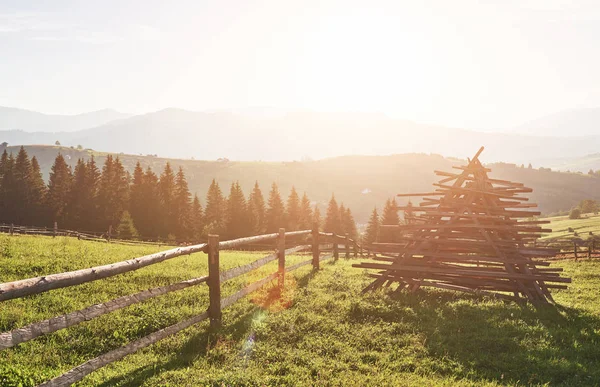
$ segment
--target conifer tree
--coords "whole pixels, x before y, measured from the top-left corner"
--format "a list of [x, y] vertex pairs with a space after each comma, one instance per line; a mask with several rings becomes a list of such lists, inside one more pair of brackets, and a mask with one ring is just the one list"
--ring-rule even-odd
[[249, 233], [254, 235], [258, 235], [262, 234], [266, 232], [266, 212], [265, 201], [262, 192], [259, 187], [258, 182], [255, 182], [254, 188], [249, 196], [248, 201], [248, 221]]
[[173, 209], [173, 217], [175, 222], [174, 227], [174, 232], [179, 240], [188, 240], [191, 235], [191, 195], [185, 175], [182, 168], [180, 166], [176, 176]]
[[70, 189], [68, 202], [66, 210], [67, 217], [66, 224], [67, 228], [75, 230], [83, 230], [85, 227], [85, 205], [87, 186], [87, 164], [80, 158], [78, 160], [73, 173], [73, 180]]
[[205, 219], [205, 230], [204, 232], [205, 236], [211, 233], [221, 234], [224, 229], [225, 219], [225, 209], [226, 203], [218, 183], [213, 179], [207, 193], [205, 212], [204, 221]]
[[31, 218], [30, 223], [33, 225], [41, 225], [46, 224], [46, 216], [45, 199], [47, 187], [43, 179], [39, 163], [35, 155], [31, 160], [32, 172], [30, 178], [30, 202]]
[[118, 225], [116, 229], [116, 233], [119, 239], [135, 239], [139, 236], [134, 224], [133, 220], [128, 211], [123, 211], [121, 218]]
[[31, 186], [30, 188], [32, 169], [28, 155], [23, 146], [21, 147], [15, 161], [13, 172], [13, 177], [12, 198], [11, 202], [13, 214], [12, 222], [21, 225], [27, 224], [31, 219], [31, 209], [30, 204]]
[[336, 234], [341, 234], [341, 225], [339, 209], [336, 201], [334, 195], [332, 195], [327, 210], [324, 228], [324, 232], [332, 232]]
[[297, 231], [300, 221], [300, 199], [298, 193], [293, 185], [290, 194], [287, 201], [286, 218], [286, 231]]
[[339, 205], [338, 209], [339, 213], [339, 220], [340, 224], [339, 225], [339, 235], [343, 235], [349, 231], [346, 228], [345, 215], [346, 217], [346, 209], [343, 203], [343, 202]]
[[83, 217], [85, 220], [84, 230], [102, 230], [100, 227], [98, 197], [98, 193], [101, 176], [101, 173], [96, 163], [94, 156], [92, 155], [86, 163], [86, 180], [84, 193], [83, 210]]
[[72, 179], [72, 174], [71, 169], [67, 164], [61, 153], [59, 153], [55, 159], [54, 163], [51, 169], [49, 180], [47, 198], [47, 205], [50, 217], [50, 222], [57, 222], [60, 224], [65, 224], [66, 208], [68, 204], [70, 190]]
[[312, 228], [313, 224], [313, 216], [310, 201], [306, 193], [304, 193], [301, 201], [300, 208], [299, 222], [299, 226], [298, 226], [300, 230], [307, 230]]
[[[388, 199], [383, 210], [381, 225], [399, 225], [400, 221], [397, 210], [395, 199]], [[384, 242], [395, 242], [396, 240], [397, 230], [391, 229], [381, 228], [379, 233], [380, 237], [379, 241]]]
[[158, 240], [161, 230], [161, 224], [155, 220], [159, 219], [161, 214], [160, 201], [158, 190], [158, 177], [149, 166], [147, 168], [143, 178], [142, 201], [145, 210], [140, 225], [136, 227], [142, 236], [155, 240]]
[[380, 222], [379, 215], [376, 208], [374, 208], [369, 220], [363, 240], [363, 244], [369, 245], [377, 241], [379, 233], [380, 227]]
[[195, 243], [199, 243], [203, 238], [202, 231], [203, 233], [204, 223], [202, 207], [199, 199], [197, 195], [195, 194], [192, 202], [190, 220], [191, 227], [191, 231], [190, 240]]
[[101, 230], [108, 230], [109, 226], [116, 228], [128, 203], [129, 185], [128, 178], [123, 166], [118, 157], [113, 159], [111, 155], [107, 155], [100, 180], [98, 192], [99, 217], [101, 221]]
[[273, 183], [270, 193], [269, 192], [268, 207], [266, 213], [267, 229], [267, 233], [272, 233], [277, 232], [280, 228], [285, 226], [285, 210], [283, 202], [280, 195], [279, 190], [276, 184], [277, 183]]
[[320, 231], [322, 228], [322, 220], [320, 211], [318, 207], [318, 205], [315, 205], [313, 212], [313, 223], [310, 228], [311, 230], [314, 225], [316, 225]]
[[226, 221], [226, 237], [230, 239], [238, 238], [247, 235], [248, 231], [247, 222], [247, 211], [245, 198], [239, 182], [231, 184], [229, 199], [227, 200]]
[[136, 228], [141, 231], [143, 228], [143, 223], [148, 220], [145, 218], [146, 205], [144, 202], [144, 172], [139, 161], [138, 161], [135, 166], [130, 189], [129, 212]]
[[161, 216], [163, 220], [160, 234], [162, 237], [166, 237], [170, 234], [175, 234], [176, 217], [175, 210], [175, 176], [169, 162], [167, 162], [160, 177], [158, 185], [158, 193], [160, 204]]
[[9, 162], [9, 158], [7, 150], [5, 148], [0, 159], [0, 222], [9, 222], [8, 215], [8, 205], [7, 188], [10, 183], [6, 181], [11, 178], [5, 179], [8, 174], [11, 168]]
[[357, 230], [356, 223], [352, 214], [350, 208], [346, 208], [344, 213], [340, 215], [342, 215], [343, 222], [344, 228], [344, 232], [349, 234], [350, 238], [356, 241], [358, 236], [358, 232]]

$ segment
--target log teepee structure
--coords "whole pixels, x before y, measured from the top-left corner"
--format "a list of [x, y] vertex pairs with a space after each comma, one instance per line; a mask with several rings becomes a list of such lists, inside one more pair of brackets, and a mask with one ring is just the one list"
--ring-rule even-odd
[[530, 220], [540, 212], [525, 210], [536, 206], [520, 194], [533, 192], [520, 183], [488, 178], [490, 170], [482, 165], [478, 158], [483, 150], [483, 146], [466, 166], [455, 167], [460, 173], [434, 172], [443, 179], [436, 184], [434, 192], [417, 194], [402, 194], [397, 196], [424, 196], [423, 201], [417, 206], [397, 207], [408, 212], [410, 221], [398, 226], [387, 226], [399, 229], [394, 243], [375, 243], [370, 246], [371, 252], [375, 252], [375, 260], [354, 265], [354, 267], [379, 270], [369, 275], [376, 279], [364, 291], [399, 283], [398, 291], [405, 288], [414, 291], [423, 286], [482, 294], [510, 300], [528, 300], [535, 304], [553, 302], [549, 289], [553, 288], [564, 289], [571, 279], [560, 277], [561, 268], [549, 268], [549, 263], [535, 258], [552, 256], [557, 252], [551, 249], [535, 247], [535, 241], [542, 232], [550, 232], [540, 226], [547, 221]]

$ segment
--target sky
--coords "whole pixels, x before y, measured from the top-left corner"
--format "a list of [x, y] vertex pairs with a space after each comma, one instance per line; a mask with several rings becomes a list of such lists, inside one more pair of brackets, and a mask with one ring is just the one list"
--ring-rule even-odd
[[380, 112], [398, 118], [447, 126], [485, 130], [505, 129], [554, 112], [575, 108], [600, 107], [600, 1], [525, 0], [521, 1], [400, 1], [305, 0], [135, 1], [52, 1], [0, 0], [0, 105], [58, 114], [73, 114], [107, 108], [137, 114], [172, 107], [194, 110], [235, 109], [258, 107], [293, 110]]

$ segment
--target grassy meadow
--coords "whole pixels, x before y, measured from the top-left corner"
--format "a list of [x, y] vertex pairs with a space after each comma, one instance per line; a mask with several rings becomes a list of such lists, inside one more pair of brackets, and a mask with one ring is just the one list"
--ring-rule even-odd
[[[343, 386], [388, 385], [401, 386], [600, 385], [600, 261], [557, 261], [574, 282], [569, 289], [552, 292], [560, 306], [540, 309], [439, 290], [423, 290], [413, 294], [404, 293], [395, 294], [389, 289], [362, 295], [361, 290], [370, 282], [363, 270], [351, 268], [352, 260], [341, 259], [336, 262], [326, 261], [316, 273], [308, 265], [287, 276], [285, 291], [281, 294], [270, 285], [238, 302], [224, 312], [222, 329], [215, 335], [209, 334], [206, 321], [125, 358], [86, 377], [79, 386], [261, 386], [268, 385]], [[207, 286], [198, 286], [156, 298], [0, 352], [0, 386], [31, 386], [55, 376], [87, 360], [156, 330], [207, 309]], [[206, 255], [195, 254], [154, 265], [128, 274], [26, 298], [0, 303], [0, 331], [6, 331], [36, 321], [144, 289], [206, 274]], [[157, 251], [157, 247], [129, 246], [80, 241], [74, 239], [0, 235], [0, 282], [114, 262]], [[276, 261], [265, 267], [222, 285], [224, 296], [276, 270]], [[221, 252], [222, 268], [234, 267], [261, 257], [265, 253]], [[308, 257], [289, 257], [290, 265]]]
[[539, 220], [549, 220], [551, 223], [543, 227], [552, 229], [552, 233], [543, 235], [542, 240], [561, 238], [570, 238], [574, 237], [574, 232], [568, 230], [570, 228], [577, 232], [579, 237], [586, 240], [589, 236], [589, 232], [591, 232], [596, 236], [600, 236], [600, 215], [588, 214], [583, 214], [580, 219], [571, 219], [567, 216], [561, 216], [542, 218]]

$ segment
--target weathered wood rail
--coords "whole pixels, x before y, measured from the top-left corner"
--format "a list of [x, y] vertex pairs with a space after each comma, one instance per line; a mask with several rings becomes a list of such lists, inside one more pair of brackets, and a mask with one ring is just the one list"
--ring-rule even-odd
[[[89, 374], [109, 364], [191, 326], [209, 318], [211, 329], [218, 329], [221, 325], [222, 310], [268, 283], [277, 279], [279, 287], [284, 287], [285, 274], [312, 263], [313, 269], [318, 270], [321, 262], [328, 259], [339, 259], [339, 242], [345, 246], [347, 259], [351, 255], [350, 251], [353, 246], [355, 257], [361, 247], [347, 235], [341, 236], [330, 233], [323, 233], [315, 229], [287, 232], [283, 228], [276, 233], [229, 240], [220, 242], [218, 235], [210, 235], [207, 243], [172, 249], [133, 259], [96, 267], [26, 279], [0, 284], [0, 301], [24, 297], [107, 278], [135, 270], [181, 256], [202, 252], [207, 254], [208, 262], [208, 275], [124, 296], [63, 315], [54, 317], [0, 334], [0, 350], [10, 348], [44, 335], [68, 328], [89, 320], [161, 295], [206, 283], [209, 287], [209, 306], [207, 311], [133, 341], [121, 347], [108, 352], [86, 362], [40, 385], [48, 387], [68, 386], [79, 381]], [[265, 242], [277, 240], [277, 249], [274, 253], [247, 264], [224, 271], [220, 271], [219, 256], [220, 250], [235, 249], [248, 244]], [[278, 270], [262, 279], [247, 286], [235, 293], [224, 298], [221, 297], [221, 284], [227, 281], [257, 269], [278, 259]], [[286, 267], [286, 256], [311, 249], [311, 259]], [[306, 238], [310, 237], [310, 244], [302, 244], [286, 249], [286, 238]], [[322, 245], [322, 241], [331, 243]]]

